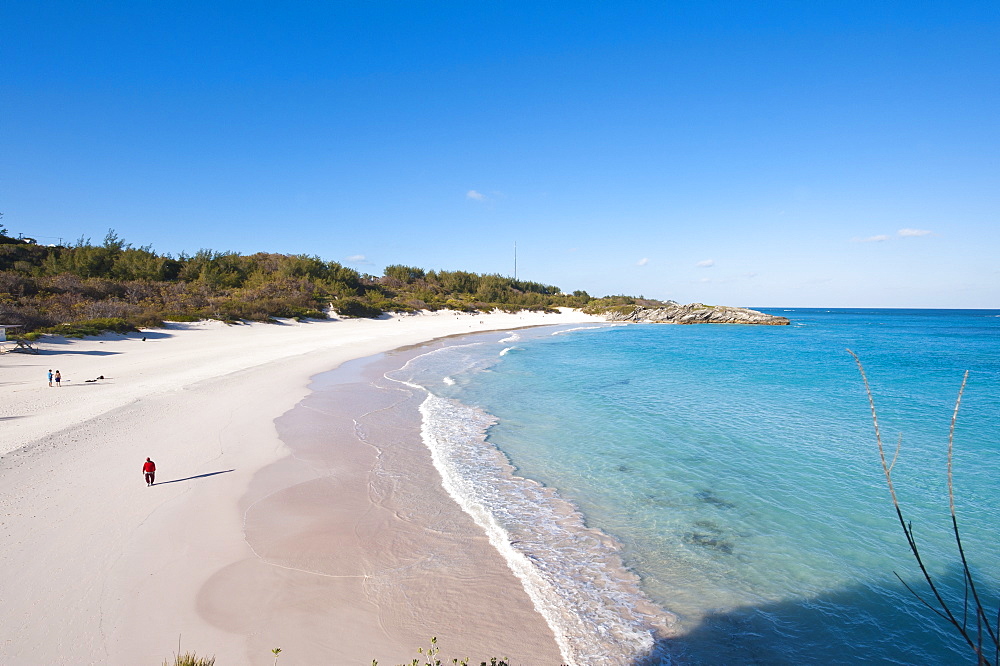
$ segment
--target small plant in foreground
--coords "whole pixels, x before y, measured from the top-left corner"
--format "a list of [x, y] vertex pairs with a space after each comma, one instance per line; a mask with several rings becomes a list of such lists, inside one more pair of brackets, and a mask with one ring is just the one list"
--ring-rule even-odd
[[278, 657], [278, 656], [282, 651], [281, 647], [276, 647], [271, 650], [271, 651], [274, 656], [274, 664], [276, 665]]
[[176, 654], [172, 663], [167, 660], [163, 661], [163, 666], [214, 666], [215, 662], [215, 657], [197, 657], [194, 652], [186, 652], [183, 654]]
[[[437, 645], [437, 637], [432, 637], [428, 648], [417, 647], [417, 651], [421, 656], [399, 666], [443, 666], [446, 664], [452, 664], [456, 666], [469, 666], [469, 658], [461, 659], [454, 658], [449, 661], [444, 662], [438, 657], [440, 649]], [[489, 662], [481, 661], [479, 666], [509, 666], [507, 659], [500, 659], [493, 657]], [[378, 666], [377, 660], [372, 659], [372, 666]]]

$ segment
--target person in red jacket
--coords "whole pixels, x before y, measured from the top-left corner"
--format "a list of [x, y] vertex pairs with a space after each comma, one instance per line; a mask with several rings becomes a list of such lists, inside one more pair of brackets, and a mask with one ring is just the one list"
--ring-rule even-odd
[[143, 470], [147, 486], [151, 486], [154, 484], [155, 470], [156, 469], [155, 464], [148, 456], [143, 466]]

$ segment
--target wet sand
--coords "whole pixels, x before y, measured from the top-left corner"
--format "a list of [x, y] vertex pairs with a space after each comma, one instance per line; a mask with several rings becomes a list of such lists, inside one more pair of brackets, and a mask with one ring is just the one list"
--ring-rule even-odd
[[[202, 587], [198, 597], [199, 612], [212, 624], [252, 636], [251, 651], [265, 653], [271, 644], [310, 646], [308, 662], [321, 659], [338, 663], [399, 663], [416, 655], [415, 650], [436, 635], [445, 656], [481, 660], [497, 656], [518, 664], [558, 664], [561, 660], [554, 637], [503, 560], [476, 525], [445, 492], [419, 433], [421, 393], [382, 377], [425, 349], [413, 349], [349, 363], [314, 380], [313, 392], [276, 422], [278, 433], [293, 455], [259, 472], [243, 500], [247, 541], [255, 554], [218, 572]], [[237, 598], [241, 607], [279, 603], [284, 609], [277, 624], [262, 613], [257, 617], [236, 618], [227, 610]], [[328, 626], [349, 631], [349, 642], [330, 634]], [[252, 589], [245, 580], [259, 581]]]

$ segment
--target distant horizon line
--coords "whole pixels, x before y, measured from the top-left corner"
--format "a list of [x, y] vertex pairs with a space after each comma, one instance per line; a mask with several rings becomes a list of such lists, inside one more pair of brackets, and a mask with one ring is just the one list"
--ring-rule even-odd
[[958, 308], [952, 307], [946, 308], [922, 306], [917, 307], [895, 306], [891, 307], [881, 306], [747, 306], [751, 309], [766, 310], [783, 310], [787, 311], [800, 310], [914, 310], [957, 311], [979, 311], [1000, 312], [1000, 307], [988, 308]]

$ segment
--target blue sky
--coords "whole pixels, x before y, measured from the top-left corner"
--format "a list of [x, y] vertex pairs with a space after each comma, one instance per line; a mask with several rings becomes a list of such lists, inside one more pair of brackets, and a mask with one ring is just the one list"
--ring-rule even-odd
[[516, 241], [519, 277], [598, 294], [627, 293], [666, 299], [751, 306], [1000, 307], [1000, 11], [995, 2], [374, 2], [36, 2], [5, 2], [0, 10], [0, 208], [6, 228], [52, 243], [86, 237], [100, 241], [110, 227], [129, 242], [176, 254], [204, 249], [315, 254], [376, 275], [389, 263], [512, 275]]

